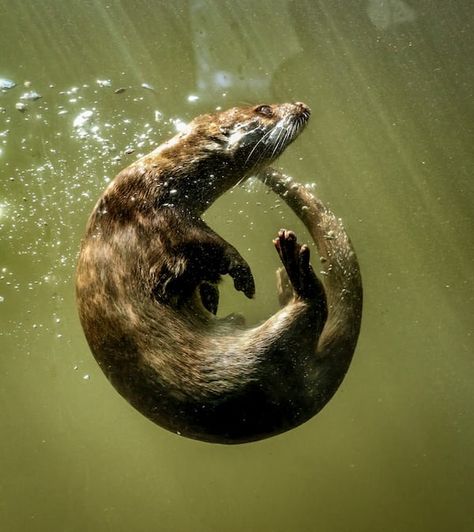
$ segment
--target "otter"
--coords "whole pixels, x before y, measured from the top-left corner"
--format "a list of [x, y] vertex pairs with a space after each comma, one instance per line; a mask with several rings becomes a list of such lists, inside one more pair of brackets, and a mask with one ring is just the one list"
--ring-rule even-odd
[[[307, 125], [311, 109], [299, 102], [237, 108], [197, 117], [181, 133], [121, 171], [102, 194], [89, 218], [77, 265], [76, 292], [79, 315], [88, 344], [103, 372], [121, 395], [150, 420], [175, 433], [203, 441], [228, 444], [255, 441], [290, 430], [314, 416], [336, 392], [350, 364], [359, 334], [362, 308], [362, 288], [358, 260], [341, 222], [305, 187], [269, 167]], [[252, 299], [256, 289], [250, 267], [237, 250], [203, 222], [201, 215], [218, 197], [253, 174], [258, 177], [290, 206], [305, 224], [316, 245], [324, 270], [321, 281], [310, 264], [310, 250], [289, 230], [281, 229], [273, 242], [283, 265], [277, 273], [281, 309], [259, 326], [247, 327], [238, 314], [218, 319], [219, 283], [223, 275], [230, 274], [236, 289]]]

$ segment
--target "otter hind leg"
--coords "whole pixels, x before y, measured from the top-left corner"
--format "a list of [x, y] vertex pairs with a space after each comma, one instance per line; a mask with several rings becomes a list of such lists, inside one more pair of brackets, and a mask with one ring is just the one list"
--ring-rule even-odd
[[[277, 238], [273, 241], [287, 274], [289, 280], [297, 297], [306, 300], [319, 300], [325, 304], [326, 299], [324, 289], [322, 284], [315, 274], [313, 269], [310, 264], [310, 252], [308, 246], [299, 244], [294, 232], [282, 229], [280, 230]], [[279, 301], [288, 302], [289, 289], [283, 287]], [[280, 281], [284, 283], [284, 278], [280, 273]]]

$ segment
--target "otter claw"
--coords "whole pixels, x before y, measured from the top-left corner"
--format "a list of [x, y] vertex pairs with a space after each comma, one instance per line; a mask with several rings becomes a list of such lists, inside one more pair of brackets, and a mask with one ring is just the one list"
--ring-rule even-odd
[[231, 267], [228, 272], [234, 281], [234, 286], [236, 290], [241, 291], [245, 294], [247, 298], [251, 299], [255, 294], [255, 285], [254, 281], [253, 276], [250, 269], [247, 265], [236, 265], [238, 266]]

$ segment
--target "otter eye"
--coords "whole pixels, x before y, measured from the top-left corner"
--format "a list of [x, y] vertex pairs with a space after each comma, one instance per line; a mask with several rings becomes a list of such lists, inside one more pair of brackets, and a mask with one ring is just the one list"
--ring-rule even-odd
[[271, 117], [273, 116], [273, 112], [270, 106], [268, 105], [261, 105], [255, 108], [255, 112], [262, 115], [262, 116]]

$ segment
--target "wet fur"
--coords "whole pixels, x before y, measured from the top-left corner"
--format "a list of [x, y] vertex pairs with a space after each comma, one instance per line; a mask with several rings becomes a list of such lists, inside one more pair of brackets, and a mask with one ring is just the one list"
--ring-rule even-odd
[[[134, 407], [162, 427], [192, 438], [221, 443], [238, 443], [265, 438], [297, 426], [317, 413], [335, 393], [350, 364], [360, 328], [362, 292], [357, 260], [343, 226], [325, 206], [301, 186], [267, 167], [301, 131], [310, 115], [303, 103], [233, 109], [193, 120], [186, 131], [122, 171], [101, 196], [89, 220], [78, 261], [76, 288], [79, 315], [91, 350], [112, 384]], [[282, 309], [258, 327], [246, 328], [238, 317], [216, 318], [219, 279], [227, 273], [233, 277], [235, 288], [251, 298], [255, 289], [250, 268], [235, 248], [221, 238], [201, 220], [201, 214], [225, 191], [254, 173], [286, 201], [307, 226], [325, 263], [324, 287], [309, 266], [309, 248], [300, 245], [291, 231], [280, 231], [274, 243], [286, 269], [278, 272]]]

